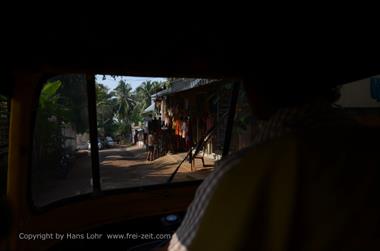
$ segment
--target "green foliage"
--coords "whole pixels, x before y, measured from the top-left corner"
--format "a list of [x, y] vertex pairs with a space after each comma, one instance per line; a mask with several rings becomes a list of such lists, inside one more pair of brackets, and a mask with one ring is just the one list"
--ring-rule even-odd
[[130, 84], [126, 83], [122, 80], [120, 80], [118, 85], [114, 90], [114, 95], [115, 95], [118, 108], [117, 113], [117, 118], [120, 122], [125, 123], [131, 122], [130, 121], [130, 115], [136, 103], [133, 96], [132, 91], [131, 93], [132, 88]]
[[[39, 101], [39, 106], [36, 117], [34, 144], [34, 160], [40, 166], [56, 166], [68, 137], [62, 134], [65, 128], [69, 128], [77, 133], [88, 132], [88, 114], [87, 83], [84, 75], [74, 74], [68, 75], [58, 76], [49, 80], [42, 88]], [[132, 123], [138, 123], [143, 121], [143, 112], [151, 103], [151, 95], [171, 86], [169, 82], [145, 81], [134, 91], [132, 91], [132, 86], [121, 79], [115, 89], [110, 90], [102, 84], [96, 82], [96, 95], [97, 123], [99, 135], [125, 139], [130, 135]]]
[[62, 153], [68, 139], [67, 135], [63, 134], [64, 129], [69, 128], [76, 132], [84, 132], [88, 130], [87, 100], [86, 81], [84, 75], [65, 75], [63, 76], [58, 76], [49, 80], [43, 87], [40, 94], [39, 105], [36, 116], [34, 139], [34, 161], [41, 167], [53, 167], [58, 165], [59, 157]]
[[40, 98], [40, 109], [44, 110], [45, 109], [50, 105], [56, 103], [58, 99], [58, 97], [56, 94], [59, 88], [61, 87], [62, 83], [61, 81], [57, 80], [58, 81], [50, 82], [46, 83], [43, 87], [41, 91]]
[[143, 105], [143, 109], [147, 108], [150, 105], [151, 101], [151, 96], [156, 93], [162, 90], [163, 90], [164, 87], [163, 82], [151, 81], [145, 81], [147, 82], [143, 82], [140, 86], [136, 88], [136, 95], [141, 101]]
[[36, 118], [36, 130], [34, 136], [34, 159], [41, 167], [47, 167], [50, 165], [56, 165], [63, 140], [61, 130], [64, 111], [64, 107], [58, 102], [59, 100], [58, 90], [62, 85], [61, 81], [57, 80], [57, 81], [48, 82], [43, 87], [41, 91], [39, 103], [39, 107]]
[[87, 132], [89, 127], [88, 122], [88, 110], [87, 87], [87, 82], [84, 74], [71, 74], [69, 75], [64, 75], [57, 78], [63, 82], [62, 86], [58, 92], [60, 96], [60, 102], [67, 110], [66, 116], [68, 121], [76, 132], [81, 133]]
[[131, 85], [123, 80], [120, 80], [116, 88], [110, 91], [107, 87], [99, 83], [96, 83], [97, 107], [97, 111], [98, 129], [101, 135], [117, 137], [121, 136], [123, 138], [130, 134], [132, 123], [136, 123], [143, 122], [143, 112], [151, 103], [151, 95], [160, 91], [169, 86], [169, 82], [145, 81], [133, 91]]
[[114, 93], [110, 93], [108, 88], [100, 83], [96, 83], [96, 97], [97, 119], [97, 124], [100, 137], [101, 136], [110, 136], [115, 137], [115, 131], [117, 127], [115, 121], [116, 104], [116, 100], [114, 96]]

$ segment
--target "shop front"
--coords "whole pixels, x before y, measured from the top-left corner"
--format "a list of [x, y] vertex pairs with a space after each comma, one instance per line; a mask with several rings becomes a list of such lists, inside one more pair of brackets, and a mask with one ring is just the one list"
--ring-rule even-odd
[[[157, 134], [163, 145], [163, 154], [167, 153], [164, 151], [175, 153], [182, 152], [186, 152], [203, 140], [208, 133], [211, 133], [201, 150], [201, 154], [218, 161], [221, 157], [225, 135], [228, 111], [231, 95], [231, 88], [232, 84], [225, 81], [213, 80], [200, 82], [203, 84], [196, 86], [188, 85], [192, 88], [177, 89], [177, 91], [165, 91], [154, 95], [154, 99], [156, 110], [156, 118], [159, 126], [156, 125], [153, 130]], [[178, 83], [185, 87], [184, 83]]]

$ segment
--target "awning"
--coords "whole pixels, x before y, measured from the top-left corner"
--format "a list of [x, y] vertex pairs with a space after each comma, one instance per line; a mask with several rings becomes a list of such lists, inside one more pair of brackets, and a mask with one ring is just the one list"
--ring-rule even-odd
[[180, 79], [182, 80], [178, 80], [174, 81], [172, 87], [169, 88], [161, 91], [153, 95], [152, 96], [153, 99], [164, 96], [184, 91], [201, 86], [209, 84], [218, 80], [206, 79]]
[[151, 105], [146, 108], [143, 112], [143, 114], [152, 113], [155, 111], [155, 103], [152, 102]]

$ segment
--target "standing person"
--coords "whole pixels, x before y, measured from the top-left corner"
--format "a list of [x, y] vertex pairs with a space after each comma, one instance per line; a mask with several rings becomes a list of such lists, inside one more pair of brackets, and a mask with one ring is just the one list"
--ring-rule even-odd
[[160, 138], [158, 133], [155, 131], [153, 134], [153, 160], [154, 160], [159, 157], [159, 142]]
[[134, 137], [134, 145], [136, 145], [138, 141], [138, 132], [139, 131], [135, 130]]
[[154, 159], [154, 155], [153, 157], [154, 151], [154, 135], [150, 132], [148, 135], [147, 142], [148, 147], [148, 151], [147, 160], [149, 161], [153, 161]]
[[143, 132], [143, 139], [145, 150], [148, 151], [148, 146], [147, 141], [148, 135], [144, 130]]

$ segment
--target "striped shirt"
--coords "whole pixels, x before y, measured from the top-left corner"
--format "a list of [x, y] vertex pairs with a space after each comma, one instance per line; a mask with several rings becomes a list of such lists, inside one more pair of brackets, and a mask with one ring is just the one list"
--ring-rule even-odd
[[186, 251], [189, 246], [196, 235], [198, 227], [210, 200], [219, 182], [226, 173], [239, 163], [239, 162], [252, 148], [286, 134], [293, 132], [297, 132], [306, 129], [316, 128], [322, 125], [336, 124], [340, 122], [345, 123], [348, 121], [343, 117], [338, 115], [331, 107], [328, 103], [321, 102], [294, 108], [286, 108], [278, 110], [268, 121], [261, 121], [257, 122], [258, 132], [253, 141], [252, 146], [242, 150], [218, 162], [213, 173], [206, 178], [199, 187], [183, 221], [181, 225], [171, 238], [168, 250], [173, 251]]

